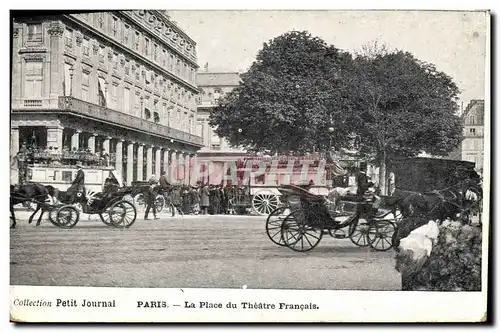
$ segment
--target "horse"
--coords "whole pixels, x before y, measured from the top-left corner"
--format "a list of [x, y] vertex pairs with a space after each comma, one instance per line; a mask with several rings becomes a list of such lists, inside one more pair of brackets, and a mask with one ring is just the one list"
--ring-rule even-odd
[[15, 228], [16, 224], [16, 220], [14, 210], [14, 205], [20, 204], [28, 201], [36, 203], [36, 209], [29, 218], [28, 224], [31, 224], [36, 213], [42, 208], [42, 212], [39, 217], [37, 223], [37, 227], [40, 223], [45, 207], [45, 203], [50, 199], [50, 195], [48, 189], [41, 184], [32, 182], [22, 185], [10, 185], [10, 210], [12, 222], [11, 228]]
[[330, 190], [327, 196], [328, 199], [333, 202], [336, 210], [343, 211], [344, 207], [342, 201], [341, 203], [342, 197], [350, 195], [356, 195], [357, 193], [357, 187], [358, 186], [355, 185], [348, 187], [345, 188], [343, 187], [336, 187]]

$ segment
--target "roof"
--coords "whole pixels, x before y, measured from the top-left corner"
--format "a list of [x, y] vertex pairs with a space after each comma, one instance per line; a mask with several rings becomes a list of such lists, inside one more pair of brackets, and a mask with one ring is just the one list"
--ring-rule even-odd
[[238, 86], [240, 82], [240, 78], [239, 73], [235, 72], [223, 72], [219, 73], [211, 72], [198, 72], [196, 82], [198, 87], [211, 86]]

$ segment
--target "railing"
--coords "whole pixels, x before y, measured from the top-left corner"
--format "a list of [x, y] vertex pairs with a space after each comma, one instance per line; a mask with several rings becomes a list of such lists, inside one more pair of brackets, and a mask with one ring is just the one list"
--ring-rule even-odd
[[25, 99], [24, 102], [24, 107], [30, 108], [31, 107], [42, 107], [42, 99]]
[[108, 122], [114, 123], [119, 125], [137, 130], [141, 130], [153, 134], [167, 138], [169, 138], [188, 143], [199, 145], [203, 145], [201, 137], [187, 133], [133, 116], [103, 107], [77, 99], [70, 97], [59, 97], [59, 109], [66, 110], [86, 116]]

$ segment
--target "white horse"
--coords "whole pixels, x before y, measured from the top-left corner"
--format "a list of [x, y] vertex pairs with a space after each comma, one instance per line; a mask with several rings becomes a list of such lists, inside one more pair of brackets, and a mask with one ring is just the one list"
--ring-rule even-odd
[[341, 201], [341, 197], [349, 195], [356, 195], [357, 193], [357, 185], [352, 185], [354, 186], [346, 187], [347, 188], [341, 187], [336, 187], [330, 190], [327, 196], [328, 199], [334, 203], [335, 207], [335, 209], [342, 212], [344, 207], [342, 202]]

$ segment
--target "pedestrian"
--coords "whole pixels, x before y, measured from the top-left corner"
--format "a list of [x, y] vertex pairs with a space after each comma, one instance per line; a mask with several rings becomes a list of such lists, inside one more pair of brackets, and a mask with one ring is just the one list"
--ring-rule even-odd
[[202, 184], [200, 196], [201, 196], [200, 202], [201, 210], [202, 214], [205, 215], [207, 214], [210, 201], [209, 202], [210, 194], [209, 189], [207, 184]]
[[146, 207], [145, 213], [144, 220], [148, 220], [149, 211], [152, 209], [154, 219], [158, 219], [156, 212], [155, 200], [156, 198], [155, 187], [157, 182], [155, 178], [153, 176], [149, 181], [146, 189], [144, 193], [145, 198], [147, 206]]
[[173, 206], [172, 209], [172, 217], [175, 217], [175, 214], [176, 210], [181, 211], [180, 209], [182, 204], [181, 197], [181, 187], [179, 186], [175, 186], [172, 191], [171, 194], [171, 202]]

